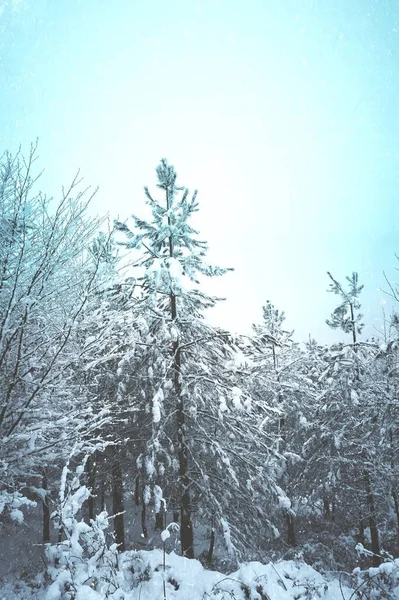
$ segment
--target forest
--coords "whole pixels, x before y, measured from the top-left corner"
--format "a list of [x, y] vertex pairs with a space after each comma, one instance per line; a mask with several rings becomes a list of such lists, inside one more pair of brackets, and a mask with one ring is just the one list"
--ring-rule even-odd
[[[251, 335], [239, 335], [210, 324], [207, 315], [221, 299], [208, 295], [204, 281], [224, 276], [230, 268], [207, 264], [207, 245], [191, 222], [200, 207], [197, 194], [182, 185], [173, 166], [163, 158], [142, 197], [144, 217], [124, 215], [125, 222], [93, 217], [89, 209], [96, 194], [82, 186], [79, 175], [53, 200], [40, 191], [40, 164], [35, 143], [27, 154], [4, 154], [0, 162], [0, 571], [1, 598], [57, 600], [238, 599], [246, 600], [399, 598], [399, 342], [399, 315], [387, 318], [383, 337], [363, 340], [362, 285], [356, 272], [349, 274], [330, 273], [326, 264], [326, 292], [334, 296], [337, 308], [325, 316], [328, 325], [341, 333], [341, 342], [326, 346], [311, 338], [302, 344], [286, 326], [284, 309], [265, 298], [262, 321], [253, 324]], [[387, 293], [397, 302], [399, 295], [395, 282], [387, 282]]]

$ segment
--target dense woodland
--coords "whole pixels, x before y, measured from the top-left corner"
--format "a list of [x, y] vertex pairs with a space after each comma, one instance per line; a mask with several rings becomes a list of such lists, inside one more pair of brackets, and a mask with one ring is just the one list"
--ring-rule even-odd
[[[87, 563], [135, 547], [139, 543], [124, 531], [133, 506], [141, 547], [155, 548], [178, 540], [178, 550], [187, 558], [199, 558], [205, 566], [221, 568], [247, 560], [300, 558], [323, 571], [349, 571], [358, 566], [365, 568], [399, 555], [399, 445], [398, 357], [399, 316], [386, 323], [385, 339], [360, 340], [363, 325], [361, 310], [362, 285], [355, 272], [346, 278], [326, 272], [326, 289], [336, 297], [336, 310], [325, 318], [330, 326], [342, 332], [342, 342], [327, 347], [312, 339], [300, 344], [286, 327], [283, 309], [265, 299], [262, 321], [254, 324], [251, 335], [236, 335], [208, 323], [207, 313], [219, 300], [203, 292], [205, 278], [222, 277], [228, 269], [206, 263], [207, 245], [192, 226], [192, 217], [199, 208], [197, 194], [180, 185], [174, 167], [163, 159], [157, 168], [154, 190], [145, 187], [148, 221], [137, 216], [113, 224], [91, 217], [88, 208], [93, 195], [76, 178], [57, 201], [41, 194], [35, 146], [28, 156], [4, 154], [0, 167], [0, 493], [1, 529], [19, 528], [30, 519], [40, 520], [39, 543], [50, 579], [59, 582], [66, 563], [73, 572], [71, 553], [77, 543]], [[76, 597], [59, 583], [59, 598]], [[396, 300], [395, 283], [388, 290]]]

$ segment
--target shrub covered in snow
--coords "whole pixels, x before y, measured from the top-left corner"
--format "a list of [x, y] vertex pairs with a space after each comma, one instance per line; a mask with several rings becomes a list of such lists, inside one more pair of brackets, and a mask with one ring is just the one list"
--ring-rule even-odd
[[52, 580], [45, 596], [46, 600], [63, 600], [82, 599], [89, 600], [109, 597], [110, 593], [118, 589], [117, 575], [118, 569], [117, 547], [115, 543], [108, 548], [104, 532], [108, 526], [108, 514], [104, 511], [88, 524], [77, 519], [83, 504], [90, 496], [90, 492], [87, 487], [80, 485], [80, 476], [83, 470], [80, 465], [74, 473], [65, 465], [63, 472], [59, 501], [59, 507], [52, 516], [57, 522], [60, 541], [54, 545], [48, 545], [46, 552], [48, 561], [47, 574]]
[[20, 493], [16, 491], [11, 493], [5, 490], [0, 490], [0, 516], [5, 512], [9, 515], [10, 519], [15, 522], [21, 524], [24, 520], [24, 515], [21, 508], [25, 506], [32, 507], [36, 506], [36, 502], [33, 501], [27, 498]]
[[[355, 589], [353, 599], [360, 600], [389, 600], [399, 598], [399, 559], [394, 559], [391, 557], [386, 557], [384, 562], [377, 567], [373, 567], [365, 570], [355, 569], [353, 573], [353, 586]], [[361, 544], [358, 544], [358, 550], [363, 551]]]

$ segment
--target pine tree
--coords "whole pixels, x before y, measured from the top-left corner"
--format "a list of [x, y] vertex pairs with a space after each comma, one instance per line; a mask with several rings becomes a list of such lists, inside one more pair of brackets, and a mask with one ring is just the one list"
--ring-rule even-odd
[[[290, 465], [293, 458], [295, 463], [299, 458], [293, 443], [294, 436], [293, 431], [296, 427], [298, 408], [305, 404], [306, 387], [299, 379], [299, 366], [304, 358], [292, 338], [293, 333], [284, 329], [285, 314], [277, 309], [269, 300], [263, 308], [263, 320], [261, 324], [253, 325], [254, 334], [251, 340], [253, 348], [251, 354], [254, 366], [252, 377], [256, 393], [264, 399], [275, 412], [268, 424], [269, 428], [273, 427], [276, 435], [276, 450], [281, 455], [280, 462], [281, 466], [279, 475], [280, 483], [286, 489], [291, 488]], [[284, 502], [280, 502], [286, 523], [288, 545], [296, 546], [295, 515], [291, 501], [287, 497]]]
[[364, 286], [358, 284], [358, 274], [354, 271], [351, 277], [346, 277], [349, 284], [349, 288], [346, 292], [343, 287], [338, 281], [334, 279], [330, 272], [327, 272], [331, 282], [329, 291], [341, 297], [341, 303], [333, 312], [330, 319], [325, 321], [332, 329], [341, 329], [346, 333], [351, 333], [354, 346], [357, 341], [357, 334], [361, 334], [364, 326], [362, 319], [363, 315], [356, 311], [360, 310], [359, 296]]
[[[362, 402], [363, 408], [369, 404], [365, 400], [368, 395], [368, 383], [366, 373], [364, 357], [364, 349], [359, 353], [357, 334], [361, 333], [364, 326], [360, 312], [355, 312], [360, 310], [359, 296], [364, 286], [359, 284], [357, 272], [353, 272], [351, 277], [346, 277], [349, 284], [349, 290], [345, 291], [342, 285], [328, 272], [328, 276], [331, 280], [330, 291], [340, 296], [342, 301], [340, 305], [333, 311], [331, 319], [326, 321], [329, 326], [335, 329], [340, 328], [344, 332], [352, 336], [352, 357], [344, 348], [340, 357], [348, 364], [348, 358], [352, 358], [353, 362], [348, 369], [353, 372], [347, 379], [349, 385], [343, 394], [352, 400], [363, 394]], [[375, 495], [373, 488], [374, 483], [372, 479], [373, 452], [369, 445], [361, 445], [361, 455], [363, 470], [363, 485], [365, 490], [366, 510], [369, 523], [374, 566], [378, 566], [380, 562], [380, 542], [377, 521]], [[367, 411], [361, 422], [366, 428], [365, 434], [367, 438], [376, 429], [374, 420], [369, 418], [371, 414]], [[348, 412], [346, 416], [347, 420], [345, 428], [352, 422]], [[363, 518], [360, 522], [360, 536], [363, 530]], [[354, 449], [353, 441], [348, 448]], [[344, 366], [341, 362], [340, 369]], [[339, 408], [342, 412], [342, 404]], [[338, 366], [338, 361], [334, 364]]]
[[[205, 343], [211, 332], [202, 322], [204, 310], [215, 305], [215, 299], [204, 294], [198, 288], [198, 275], [217, 276], [224, 274], [227, 270], [206, 265], [204, 259], [207, 249], [206, 243], [197, 239], [197, 234], [188, 221], [198, 209], [197, 191], [190, 198], [189, 190], [178, 186], [176, 182], [177, 175], [175, 170], [164, 158], [156, 169], [158, 180], [157, 186], [164, 193], [161, 201], [154, 199], [146, 187], [145, 192], [152, 213], [152, 220], [148, 222], [133, 216], [138, 233], [132, 233], [125, 223], [116, 222], [116, 228], [127, 235], [126, 247], [132, 249], [144, 248], [144, 255], [137, 265], [146, 270], [140, 278], [146, 313], [154, 323], [154, 338], [160, 340], [161, 334], [170, 340], [161, 339], [170, 349], [170, 364], [175, 414], [176, 439], [180, 490], [179, 497], [181, 516], [181, 543], [183, 556], [194, 557], [189, 449], [187, 438], [187, 385], [183, 381], [183, 365], [188, 348], [184, 341], [190, 333], [190, 344]], [[153, 404], [154, 423], [158, 423], [160, 419], [160, 393]], [[183, 289], [181, 279], [185, 275], [197, 288], [187, 292]]]

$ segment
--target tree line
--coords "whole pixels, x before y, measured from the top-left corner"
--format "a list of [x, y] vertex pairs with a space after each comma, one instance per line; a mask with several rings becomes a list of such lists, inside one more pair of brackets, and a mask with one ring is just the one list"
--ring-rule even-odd
[[355, 544], [369, 552], [376, 567], [384, 552], [399, 553], [398, 451], [398, 318], [394, 316], [387, 326], [384, 339], [359, 340], [363, 326], [360, 300], [362, 288], [355, 272], [342, 283], [328, 273], [329, 291], [337, 296], [338, 305], [326, 323], [342, 332], [342, 342], [328, 346], [311, 339], [300, 345], [285, 327], [285, 313], [267, 300], [261, 322], [254, 325], [251, 335], [237, 335], [209, 324], [204, 316], [219, 300], [203, 292], [204, 277], [221, 277], [229, 270], [206, 263], [207, 245], [190, 223], [198, 208], [197, 194], [178, 184], [175, 168], [163, 159], [156, 170], [156, 194], [145, 188], [145, 199], [152, 216], [112, 224], [89, 216], [88, 207], [93, 195], [76, 177], [57, 202], [38, 191], [35, 145], [28, 156], [5, 154], [0, 162], [0, 527], [9, 521], [20, 522], [36, 501], [43, 521], [43, 543], [60, 541], [69, 535], [63, 508], [66, 474], [77, 469], [88, 490], [81, 515], [89, 523], [110, 505], [114, 539], [120, 551], [133, 543], [125, 536], [126, 499], [131, 497], [140, 517], [141, 538], [162, 542], [152, 535], [172, 521], [179, 523], [181, 554], [189, 558], [198, 556], [193, 521], [199, 521], [209, 543], [202, 559], [211, 564], [216, 540], [221, 540], [230, 559], [299, 555], [335, 570], [356, 563]]

